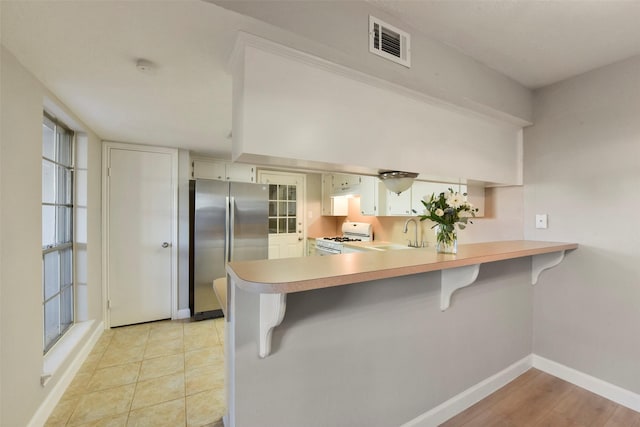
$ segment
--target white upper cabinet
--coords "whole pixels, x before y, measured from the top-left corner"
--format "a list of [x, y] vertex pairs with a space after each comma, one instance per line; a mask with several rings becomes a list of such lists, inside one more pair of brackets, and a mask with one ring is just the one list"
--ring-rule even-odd
[[345, 196], [335, 196], [334, 187], [334, 174], [322, 174], [322, 216], [348, 216], [348, 198]]
[[398, 194], [385, 189], [386, 209], [385, 216], [411, 216], [415, 215], [412, 211], [412, 190], [410, 189]]
[[203, 179], [226, 180], [226, 164], [223, 162], [218, 162], [207, 160], [198, 160], [192, 160], [192, 177], [195, 179]]
[[484, 187], [480, 185], [472, 185], [444, 183], [440, 183], [417, 181], [412, 184], [412, 208], [417, 212], [416, 215], [421, 215], [424, 211], [424, 207], [421, 202], [424, 197], [433, 194], [439, 194], [443, 192], [448, 192], [449, 188], [460, 193], [468, 193], [467, 200], [480, 210], [476, 213], [476, 217], [484, 217]]
[[[432, 193], [437, 195], [443, 192], [447, 192], [450, 187], [455, 191], [461, 192], [467, 191], [465, 186], [460, 186], [456, 184], [444, 183], [435, 183], [431, 182], [415, 181], [412, 186], [412, 208], [415, 209], [418, 215], [422, 214], [424, 210], [424, 207], [421, 202], [425, 196], [429, 197]], [[465, 187], [465, 190], [460, 191], [461, 187]]]
[[230, 181], [239, 182], [256, 182], [256, 167], [253, 165], [238, 163], [226, 163], [226, 179]]
[[424, 214], [423, 198], [432, 194], [439, 194], [446, 191], [450, 188], [459, 193], [468, 193], [468, 200], [480, 210], [475, 216], [480, 217], [484, 216], [484, 187], [476, 185], [415, 181], [411, 188], [398, 195], [388, 190], [380, 179], [374, 176], [363, 176], [343, 174], [322, 174], [322, 216], [348, 216], [348, 196], [360, 196], [360, 214], [367, 216], [415, 216]]
[[411, 196], [411, 189], [404, 191], [399, 195], [388, 190], [382, 182], [377, 177], [361, 176], [360, 193], [360, 209], [362, 215], [377, 216], [409, 216], [413, 215], [411, 208], [412, 199]]
[[192, 176], [195, 179], [208, 179], [251, 183], [256, 182], [256, 167], [252, 165], [240, 163], [232, 163], [210, 159], [193, 159], [192, 164], [193, 169]]
[[347, 174], [331, 174], [332, 180], [332, 195], [335, 196], [350, 195], [354, 195], [359, 194], [360, 190], [361, 177], [357, 175]]
[[380, 215], [379, 200], [379, 193], [380, 181], [377, 177], [367, 176], [362, 176], [360, 179], [360, 206], [361, 214], [367, 216], [376, 216]]

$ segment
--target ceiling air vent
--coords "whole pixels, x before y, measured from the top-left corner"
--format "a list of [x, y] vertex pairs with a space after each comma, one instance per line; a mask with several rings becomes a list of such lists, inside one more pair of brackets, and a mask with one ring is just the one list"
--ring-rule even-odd
[[378, 55], [407, 67], [410, 67], [410, 36], [409, 34], [390, 25], [370, 15], [369, 24], [369, 42], [370, 52]]

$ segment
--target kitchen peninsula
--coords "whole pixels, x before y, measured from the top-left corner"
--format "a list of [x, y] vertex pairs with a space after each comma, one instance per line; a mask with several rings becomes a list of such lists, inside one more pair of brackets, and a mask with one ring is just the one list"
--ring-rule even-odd
[[[429, 425], [417, 423], [418, 419], [444, 420], [458, 411], [454, 406], [441, 407], [444, 403], [500, 372], [506, 372], [500, 381], [528, 370], [525, 360], [531, 353], [532, 303], [531, 283], [536, 283], [541, 272], [560, 263], [566, 252], [577, 248], [576, 244], [527, 241], [499, 242], [461, 245], [457, 255], [436, 254], [432, 248], [260, 261], [232, 262], [228, 266], [230, 296], [227, 323], [227, 363], [229, 421], [231, 426], [278, 426]], [[450, 304], [452, 293], [472, 283], [478, 284], [456, 294], [454, 304]]]

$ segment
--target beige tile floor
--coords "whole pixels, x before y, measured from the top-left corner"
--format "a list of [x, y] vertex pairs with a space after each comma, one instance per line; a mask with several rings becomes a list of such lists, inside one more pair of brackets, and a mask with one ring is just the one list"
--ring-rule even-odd
[[164, 321], [118, 328], [105, 331], [72, 382], [46, 423], [46, 427], [123, 427], [127, 426], [172, 427], [222, 427], [221, 418], [225, 411], [223, 346], [224, 342], [224, 319], [216, 319], [198, 322]]

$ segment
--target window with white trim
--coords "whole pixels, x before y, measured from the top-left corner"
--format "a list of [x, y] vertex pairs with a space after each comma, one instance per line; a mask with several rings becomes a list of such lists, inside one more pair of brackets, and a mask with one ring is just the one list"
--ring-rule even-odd
[[72, 131], [44, 112], [42, 131], [42, 249], [43, 271], [42, 277], [43, 305], [43, 353], [47, 352], [74, 323], [74, 264], [73, 241], [73, 201], [74, 187], [73, 146], [74, 136]]
[[269, 234], [275, 234], [296, 233], [297, 212], [296, 205], [297, 198], [296, 193], [297, 189], [296, 185], [283, 185], [269, 184]]

